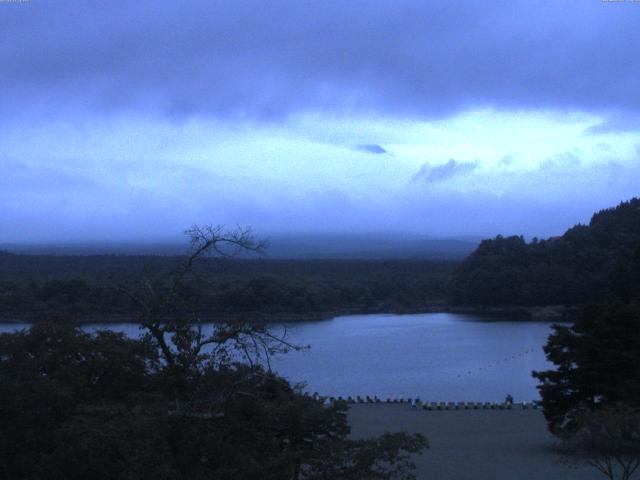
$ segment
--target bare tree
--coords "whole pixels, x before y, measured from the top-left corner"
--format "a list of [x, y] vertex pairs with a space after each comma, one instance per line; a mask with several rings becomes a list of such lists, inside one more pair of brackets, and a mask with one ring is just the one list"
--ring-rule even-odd
[[567, 460], [572, 463], [582, 463], [594, 467], [610, 480], [629, 480], [640, 466], [640, 411], [623, 405], [617, 405], [603, 408], [595, 411], [585, 410], [578, 418], [577, 427], [572, 433], [568, 433], [563, 436], [561, 450]]
[[251, 364], [264, 361], [270, 370], [269, 358], [272, 354], [303, 348], [286, 341], [286, 330], [277, 336], [264, 324], [237, 319], [214, 322], [210, 331], [204, 332], [202, 319], [192, 302], [186, 300], [186, 283], [193, 274], [196, 263], [206, 257], [228, 258], [247, 253], [263, 254], [267, 244], [255, 239], [249, 228], [239, 228], [229, 231], [220, 226], [193, 226], [184, 233], [189, 237], [190, 250], [183, 262], [167, 275], [154, 279], [144, 274], [135, 288], [120, 286], [119, 290], [131, 299], [137, 308], [137, 321], [146, 332], [148, 339], [156, 345], [166, 366], [185, 370], [196, 367], [205, 359], [221, 364], [242, 357]]

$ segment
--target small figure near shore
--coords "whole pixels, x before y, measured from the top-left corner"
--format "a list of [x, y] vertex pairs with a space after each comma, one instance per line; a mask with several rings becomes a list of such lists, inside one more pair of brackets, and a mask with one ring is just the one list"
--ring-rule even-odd
[[507, 395], [505, 399], [505, 404], [508, 405], [513, 405], [514, 401], [514, 400], [511, 394], [507, 394]]

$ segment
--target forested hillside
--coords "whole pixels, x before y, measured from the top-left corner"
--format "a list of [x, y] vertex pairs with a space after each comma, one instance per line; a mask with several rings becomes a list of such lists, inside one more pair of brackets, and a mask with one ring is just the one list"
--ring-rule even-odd
[[449, 286], [450, 301], [455, 305], [498, 306], [509, 305], [575, 305], [594, 300], [606, 293], [613, 272], [628, 263], [633, 254], [640, 246], [640, 199], [634, 198], [613, 208], [602, 210], [593, 215], [588, 225], [576, 225], [560, 237], [554, 237], [544, 240], [534, 239], [527, 243], [522, 236], [502, 237], [483, 241], [475, 252], [456, 269]]
[[[185, 295], [191, 302], [185, 309], [201, 313], [203, 317], [230, 314], [254, 314], [262, 318], [284, 318], [299, 319], [320, 318], [339, 313], [392, 312], [422, 311], [444, 303], [446, 296], [446, 282], [456, 263], [419, 260], [362, 261], [358, 260], [244, 260], [207, 258], [200, 261], [185, 285]], [[184, 257], [106, 255], [90, 256], [17, 255], [0, 252], [0, 319], [42, 318], [49, 314], [61, 313], [72, 314], [82, 320], [122, 320], [133, 312], [131, 300], [120, 288], [139, 284], [142, 278], [151, 283], [161, 282], [184, 261]]]

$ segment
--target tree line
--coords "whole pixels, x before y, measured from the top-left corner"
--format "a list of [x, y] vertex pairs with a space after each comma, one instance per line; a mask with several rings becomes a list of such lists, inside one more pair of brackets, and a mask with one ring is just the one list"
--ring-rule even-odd
[[[237, 259], [203, 258], [194, 268], [194, 275], [181, 284], [189, 310], [198, 310], [205, 316], [212, 314], [253, 314], [265, 317], [278, 314], [317, 315], [345, 312], [419, 311], [444, 302], [446, 295], [446, 282], [456, 263], [418, 260], [364, 261]], [[0, 253], [0, 317], [34, 319], [55, 313], [66, 313], [81, 319], [130, 317], [136, 309], [130, 298], [113, 286], [134, 283], [144, 275], [150, 282], [161, 281], [181, 264], [185, 257], [138, 257], [104, 256], [70, 257], [13, 255]]]
[[613, 208], [602, 210], [593, 215], [588, 225], [576, 225], [561, 236], [542, 240], [535, 238], [528, 242], [521, 236], [501, 236], [481, 242], [476, 251], [457, 267], [449, 283], [448, 296], [451, 303], [457, 305], [497, 306], [514, 305], [581, 305], [596, 298], [603, 298], [607, 295], [612, 274], [632, 256], [640, 244], [640, 199], [634, 198]]

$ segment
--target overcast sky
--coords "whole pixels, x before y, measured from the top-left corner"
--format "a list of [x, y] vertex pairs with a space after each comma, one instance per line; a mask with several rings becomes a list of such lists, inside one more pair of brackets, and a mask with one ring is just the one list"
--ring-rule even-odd
[[295, 232], [406, 232], [441, 236], [515, 234], [551, 236], [588, 219], [593, 211], [640, 194], [640, 3], [592, 0], [428, 1], [180, 0], [0, 1], [0, 242], [170, 239], [193, 223], [252, 225], [258, 233]]

